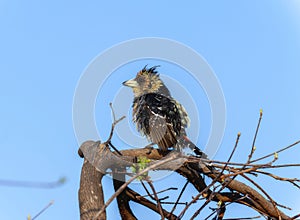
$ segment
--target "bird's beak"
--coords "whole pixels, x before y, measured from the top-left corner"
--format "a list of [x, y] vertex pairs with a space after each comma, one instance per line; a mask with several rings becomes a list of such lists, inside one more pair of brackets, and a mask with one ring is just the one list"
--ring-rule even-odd
[[130, 88], [138, 87], [138, 85], [137, 81], [136, 81], [133, 79], [125, 81], [122, 83], [124, 86], [132, 87]]

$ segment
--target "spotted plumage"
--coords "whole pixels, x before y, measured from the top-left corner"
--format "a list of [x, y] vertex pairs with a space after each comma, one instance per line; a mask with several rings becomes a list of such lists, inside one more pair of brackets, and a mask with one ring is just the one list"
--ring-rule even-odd
[[155, 66], [148, 69], [145, 67], [140, 71], [137, 74], [135, 78], [124, 82], [123, 85], [131, 87], [133, 90], [134, 95], [133, 108], [133, 120], [137, 127], [137, 130], [147, 137], [152, 142], [158, 145], [161, 151], [166, 151], [173, 146], [177, 151], [187, 147], [193, 150], [198, 155], [203, 155], [203, 153], [187, 138], [185, 130], [189, 125], [189, 120], [188, 115], [184, 107], [171, 96], [170, 92], [160, 78]]

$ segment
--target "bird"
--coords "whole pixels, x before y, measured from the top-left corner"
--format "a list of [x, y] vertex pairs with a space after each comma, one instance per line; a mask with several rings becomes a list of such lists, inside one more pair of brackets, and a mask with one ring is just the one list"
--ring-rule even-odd
[[123, 85], [132, 88], [134, 96], [132, 107], [132, 117], [133, 121], [136, 125], [137, 129], [142, 135], [147, 137], [148, 140], [157, 145], [162, 152], [167, 152], [171, 148], [177, 151], [183, 152], [186, 149], [191, 149], [197, 157], [207, 158], [207, 155], [198, 148], [187, 136], [185, 129], [189, 126], [190, 122], [187, 112], [183, 106], [175, 99], [171, 95], [169, 90], [161, 79], [157, 69], [159, 66], [154, 66], [147, 69], [147, 65], [137, 73], [134, 79], [131, 79], [123, 82]]

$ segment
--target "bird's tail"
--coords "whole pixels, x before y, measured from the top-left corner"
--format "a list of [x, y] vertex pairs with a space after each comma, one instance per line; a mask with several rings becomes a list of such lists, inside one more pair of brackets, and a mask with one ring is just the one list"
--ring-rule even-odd
[[190, 149], [199, 157], [206, 159], [208, 158], [206, 154], [202, 151], [191, 141], [185, 136], [182, 136], [177, 142], [175, 146], [176, 150], [183, 151], [185, 150], [183, 149]]

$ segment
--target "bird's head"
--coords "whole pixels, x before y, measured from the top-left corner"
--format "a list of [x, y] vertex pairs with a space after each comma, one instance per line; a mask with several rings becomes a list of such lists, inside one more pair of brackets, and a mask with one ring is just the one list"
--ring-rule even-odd
[[139, 71], [134, 79], [126, 80], [128, 81], [123, 82], [123, 85], [130, 87], [133, 89], [134, 96], [137, 97], [141, 96], [148, 93], [158, 93], [167, 96], [171, 95], [170, 94], [168, 90], [160, 78], [158, 73], [156, 69], [159, 66], [154, 66], [150, 68], [146, 69], [147, 65], [141, 70]]

